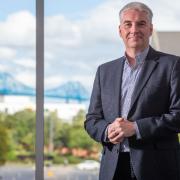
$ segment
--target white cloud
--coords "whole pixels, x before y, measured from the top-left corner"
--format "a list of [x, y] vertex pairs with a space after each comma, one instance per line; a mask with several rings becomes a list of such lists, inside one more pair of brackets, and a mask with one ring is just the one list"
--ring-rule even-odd
[[15, 63], [18, 65], [20, 65], [24, 67], [25, 68], [30, 68], [35, 70], [35, 68], [36, 64], [35, 59], [27, 58], [21, 58], [16, 60], [15, 59]]
[[[92, 77], [98, 65], [106, 61], [116, 58], [123, 54], [124, 49], [122, 46], [122, 42], [119, 37], [118, 33], [119, 17], [118, 18], [119, 11], [125, 4], [132, 1], [124, 0], [121, 1], [117, 0], [109, 0], [89, 11], [84, 18], [77, 20], [72, 20], [68, 19], [61, 14], [54, 16], [47, 17], [46, 24], [46, 34], [45, 38], [46, 46], [47, 50], [53, 54], [53, 59], [51, 55], [51, 59], [47, 57], [46, 61], [48, 61], [48, 66], [46, 66], [46, 72], [54, 71], [54, 76], [61, 76], [65, 79], [69, 78], [78, 80], [78, 79], [87, 85], [93, 82], [92, 81], [84, 80], [80, 76], [87, 78], [87, 76]], [[141, 1], [147, 4], [151, 7], [154, 12], [154, 22], [156, 30], [180, 30], [179, 27], [180, 22], [178, 16], [179, 12], [178, 7], [179, 2], [176, 0], [172, 3], [166, 0], [161, 1], [149, 0]]]
[[[59, 69], [65, 65], [70, 64], [74, 64], [73, 67], [79, 69], [87, 69], [86, 74], [84, 71], [82, 76], [87, 78], [85, 75], [93, 77], [97, 65], [112, 59], [121, 55], [124, 49], [122, 47], [122, 43], [118, 35], [118, 29], [119, 19], [118, 15], [119, 11], [126, 3], [132, 1], [109, 0], [94, 9], [87, 14], [85, 19], [81, 19], [77, 21], [68, 21], [70, 26], [76, 26], [79, 31], [81, 39], [80, 44], [77, 43], [76, 52], [73, 51], [69, 45], [69, 48], [64, 48], [64, 46], [57, 46], [57, 50], [58, 51], [54, 50], [54, 56], [57, 57], [59, 64]], [[151, 7], [154, 13], [154, 21], [153, 19], [155, 29], [164, 31], [171, 30], [180, 30], [180, 20], [179, 22], [180, 14], [178, 8], [180, 4], [179, 0], [176, 0], [172, 3], [166, 0], [160, 1], [153, 1], [148, 0], [144, 1], [141, 1], [147, 4]], [[83, 81], [81, 77], [72, 71], [73, 76], [69, 77], [73, 79], [76, 77], [87, 85], [87, 82], [90, 84], [93, 81], [87, 81]], [[58, 26], [64, 27], [64, 24]], [[68, 62], [67, 64], [63, 61]], [[66, 36], [63, 37], [66, 39]]]
[[[54, 16], [46, 17], [45, 34], [45, 50], [52, 56], [46, 56], [46, 68], [45, 73], [53, 75], [49, 72], [54, 72], [54, 76], [62, 76], [63, 72], [68, 79], [73, 79], [78, 76], [80, 81], [80, 76], [92, 75], [95, 71], [98, 64], [108, 60], [120, 56], [122, 50], [120, 49], [121, 45], [121, 41], [118, 34], [118, 12], [117, 14], [113, 11], [113, 7], [105, 4], [102, 5], [97, 7], [94, 10], [87, 12], [87, 16], [85, 18], [78, 20], [72, 20], [68, 19], [62, 15], [58, 15]], [[86, 84], [91, 82], [90, 81], [86, 81]]]
[[35, 77], [35, 72], [33, 75], [32, 73], [27, 71], [24, 71], [17, 74], [14, 74], [15, 79], [21, 82], [22, 83], [23, 83], [28, 86], [35, 87], [36, 78]]
[[45, 88], [47, 88], [47, 89], [56, 87], [63, 83], [65, 83], [65, 82], [69, 80], [65, 77], [58, 76], [54, 76], [50, 77], [52, 76], [46, 77], [45, 75]]
[[90, 93], [91, 92], [93, 79], [94, 79], [94, 74], [93, 76], [91, 75], [75, 75], [69, 79], [65, 74], [62, 76], [60, 76], [56, 75], [58, 76], [45, 77], [45, 88], [49, 89], [50, 88], [54, 88], [60, 85], [61, 84], [66, 83], [68, 81], [78, 81], [82, 83], [87, 89]]
[[118, 17], [118, 13], [116, 12], [114, 7], [111, 2], [107, 2], [97, 7], [93, 10], [90, 13], [88, 19], [84, 19], [83, 21], [79, 21], [78, 24], [80, 27], [82, 31], [84, 41], [84, 45], [87, 42], [94, 43], [92, 44], [99, 43], [115, 43], [119, 42], [118, 27], [119, 22]]
[[0, 47], [0, 59], [6, 60], [11, 59], [13, 59], [16, 55], [16, 50], [8, 47]]
[[[139, 0], [139, 1], [148, 5], [152, 10], [154, 14], [153, 21], [155, 29], [161, 31], [180, 31], [180, 20], [179, 22], [180, 14], [179, 8], [180, 6], [180, 1], [178, 0], [173, 0], [173, 2], [168, 0], [157, 0], [159, 1], [153, 0]], [[133, 1], [129, 0], [121, 0], [123, 1], [115, 0], [109, 0], [108, 3], [111, 4], [114, 10], [119, 10], [126, 4]]]
[[[45, 74], [46, 72], [45, 85], [50, 87], [58, 85], [68, 80], [78, 80], [88, 87], [91, 86], [97, 66], [102, 63], [118, 57], [122, 55], [124, 50], [121, 39], [119, 38], [118, 31], [119, 19], [118, 15], [119, 11], [126, 3], [131, 2], [130, 0], [108, 0], [88, 11], [85, 16], [80, 16], [80, 19], [75, 18], [73, 19], [69, 19], [62, 14], [58, 14], [54, 16], [48, 16], [45, 20]], [[11, 67], [9, 72], [13, 71], [15, 63], [21, 67], [17, 74], [18, 79], [22, 79], [22, 81], [34, 84], [35, 80], [34, 77], [35, 73], [34, 71], [35, 65], [33, 51], [35, 55], [35, 17], [27, 11], [22, 11], [9, 15], [7, 19], [0, 23], [0, 58], [12, 59], [12, 65], [8, 64]], [[154, 25], [155, 29], [164, 31], [169, 30], [180, 30], [180, 15], [179, 6], [180, 4], [179, 0], [175, 0], [171, 2], [167, 0], [161, 0], [157, 1], [153, 0], [140, 0], [150, 6], [154, 13]], [[7, 69], [7, 65], [5, 66], [0, 66], [0, 69], [3, 68]], [[30, 72], [33, 74], [31, 77]]]
[[0, 64], [0, 71], [3, 72], [8, 72], [9, 68], [5, 66], [2, 64]]
[[55, 15], [57, 16], [46, 17], [45, 22], [45, 35], [48, 48], [48, 43], [60, 46], [68, 47], [72, 47], [76, 46], [80, 43], [81, 39], [79, 28], [76, 24], [67, 19], [62, 15]]
[[86, 87], [88, 92], [90, 93], [92, 89], [93, 82], [95, 75], [95, 71], [93, 75], [82, 75], [84, 76], [81, 75], [73, 76], [71, 80], [74, 81], [79, 81]]
[[17, 46], [30, 47], [35, 46], [35, 18], [30, 12], [26, 11], [23, 11], [15, 13], [9, 15], [5, 21], [1, 22], [0, 23], [0, 44], [3, 45], [15, 46], [16, 48]]
[[50, 60], [51, 59], [55, 58], [53, 53], [50, 51], [46, 49], [45, 53], [44, 51], [45, 55], [45, 60], [48, 59]]

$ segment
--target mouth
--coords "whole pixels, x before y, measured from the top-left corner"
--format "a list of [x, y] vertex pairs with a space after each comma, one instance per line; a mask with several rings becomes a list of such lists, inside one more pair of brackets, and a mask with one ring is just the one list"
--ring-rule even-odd
[[142, 36], [129, 36], [128, 39], [142, 39]]
[[128, 40], [135, 41], [143, 40], [142, 39], [142, 37], [140, 36], [135, 36], [131, 37], [128, 37]]
[[137, 40], [142, 39], [143, 39], [143, 35], [140, 33], [131, 33], [127, 34], [127, 39]]

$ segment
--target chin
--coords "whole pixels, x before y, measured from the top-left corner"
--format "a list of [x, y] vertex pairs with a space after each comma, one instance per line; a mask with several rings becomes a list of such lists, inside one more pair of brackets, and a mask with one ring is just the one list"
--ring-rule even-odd
[[133, 48], [136, 49], [137, 48], [138, 49], [142, 47], [143, 46], [137, 45], [130, 45], [129, 48]]
[[144, 44], [137, 42], [136, 42], [129, 44], [129, 47], [132, 48], [140, 48], [144, 47]]

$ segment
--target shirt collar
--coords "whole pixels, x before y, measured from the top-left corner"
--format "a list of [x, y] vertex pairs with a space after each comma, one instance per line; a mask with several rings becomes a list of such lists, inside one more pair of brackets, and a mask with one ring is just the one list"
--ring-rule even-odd
[[[136, 65], [143, 63], [143, 62], [145, 59], [147, 55], [149, 50], [149, 46], [141, 52], [136, 55], [135, 57], [136, 61]], [[126, 52], [124, 56], [126, 61], [125, 62], [129, 64], [129, 63], [127, 59]]]

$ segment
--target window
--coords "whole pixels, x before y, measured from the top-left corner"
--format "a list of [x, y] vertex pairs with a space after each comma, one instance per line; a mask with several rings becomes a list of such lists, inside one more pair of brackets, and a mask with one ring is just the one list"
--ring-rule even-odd
[[35, 137], [36, 115], [36, 108], [35, 104], [36, 98], [35, 90], [36, 92], [35, 83], [35, 40], [36, 28], [35, 5], [35, 1], [24, 0], [24, 1], [19, 0], [15, 1], [8, 0], [0, 5], [1, 9], [0, 16], [0, 144], [0, 179], [9, 180], [15, 179], [18, 180], [22, 179], [31, 180], [35, 179]]
[[[106, 22], [102, 19], [109, 16], [111, 11], [103, 11], [104, 1], [90, 0], [84, 1], [70, 1], [64, 0], [60, 1], [56, 0], [52, 2], [47, 0], [45, 3], [45, 92], [45, 117], [44, 121], [45, 143], [44, 153], [45, 157], [44, 169], [45, 179], [50, 177], [62, 179], [61, 178], [72, 180], [83, 178], [81, 179], [97, 180], [98, 176], [101, 152], [101, 145], [96, 143], [88, 136], [83, 127], [83, 123], [85, 119], [85, 115], [87, 111], [94, 77], [98, 65], [110, 59], [116, 58], [111, 56], [119, 54], [118, 49], [118, 45], [111, 40], [115, 33], [118, 37], [118, 32], [113, 33], [113, 27], [105, 26]], [[104, 51], [103, 47], [107, 46], [109, 47], [108, 51]]]

